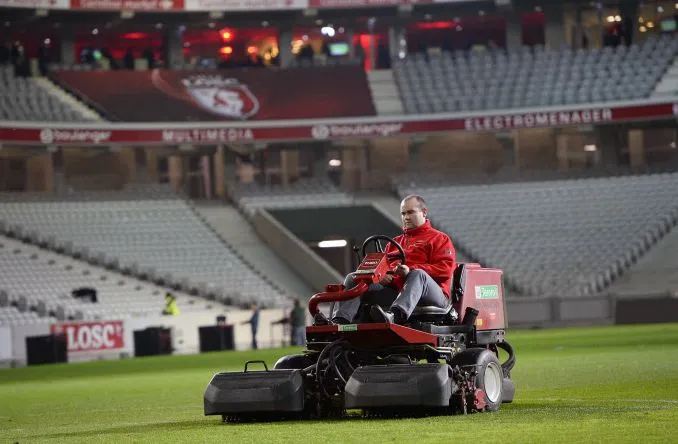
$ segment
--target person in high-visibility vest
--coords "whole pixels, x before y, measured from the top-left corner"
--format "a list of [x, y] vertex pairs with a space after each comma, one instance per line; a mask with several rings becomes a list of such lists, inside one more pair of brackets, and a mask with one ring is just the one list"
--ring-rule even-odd
[[171, 293], [167, 292], [165, 296], [165, 306], [163, 310], [163, 315], [168, 315], [175, 316], [180, 314], [180, 311], [177, 305], [175, 297]]

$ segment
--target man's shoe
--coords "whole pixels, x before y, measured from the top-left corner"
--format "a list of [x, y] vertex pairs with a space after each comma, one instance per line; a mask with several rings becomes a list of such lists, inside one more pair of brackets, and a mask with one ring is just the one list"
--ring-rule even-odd
[[351, 324], [351, 321], [348, 320], [342, 317], [333, 317], [331, 321], [332, 324], [343, 325]]
[[395, 323], [395, 315], [390, 311], [385, 311], [378, 305], [373, 305], [370, 309], [370, 315], [373, 321], [377, 322], [388, 323]]
[[313, 320], [313, 326], [319, 326], [330, 325], [333, 323], [321, 312], [319, 312], [314, 315]]

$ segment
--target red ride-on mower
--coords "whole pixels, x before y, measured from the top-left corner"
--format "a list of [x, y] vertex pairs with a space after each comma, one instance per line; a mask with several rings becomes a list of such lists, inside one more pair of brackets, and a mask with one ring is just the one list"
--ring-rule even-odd
[[[356, 271], [357, 287], [346, 289], [340, 284], [327, 285], [326, 291], [312, 296], [308, 305], [315, 324], [306, 328], [307, 348], [302, 354], [282, 357], [270, 371], [262, 360], [265, 370], [253, 371], [249, 368], [255, 361], [248, 361], [243, 372], [222, 372], [214, 375], [204, 393], [204, 415], [221, 415], [224, 421], [342, 416], [348, 409], [362, 409], [363, 414], [382, 416], [497, 411], [502, 403], [512, 403], [515, 388], [509, 374], [516, 361], [513, 350], [505, 338], [506, 319], [501, 270], [484, 268], [475, 263], [459, 264], [454, 271], [450, 305], [446, 307], [418, 306], [405, 325], [364, 322], [346, 325], [332, 325], [318, 309], [320, 303], [334, 303], [364, 295], [370, 283], [377, 283], [391, 270], [393, 261], [406, 262], [405, 252], [397, 242], [385, 236], [371, 236], [363, 243], [361, 263]], [[378, 303], [388, 308], [392, 301], [365, 301], [361, 302], [360, 319], [368, 321], [371, 304]], [[380, 240], [392, 243], [399, 253], [386, 256]], [[366, 254], [367, 245], [376, 243], [376, 253]], [[499, 348], [509, 356], [502, 364], [499, 359]], [[456, 313], [465, 313], [460, 321]]]

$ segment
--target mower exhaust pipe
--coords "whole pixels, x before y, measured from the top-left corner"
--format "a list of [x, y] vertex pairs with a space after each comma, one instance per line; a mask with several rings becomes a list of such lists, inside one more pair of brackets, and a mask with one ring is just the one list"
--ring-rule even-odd
[[471, 327], [475, 324], [479, 311], [471, 307], [467, 307], [465, 311], [464, 317], [461, 324]]

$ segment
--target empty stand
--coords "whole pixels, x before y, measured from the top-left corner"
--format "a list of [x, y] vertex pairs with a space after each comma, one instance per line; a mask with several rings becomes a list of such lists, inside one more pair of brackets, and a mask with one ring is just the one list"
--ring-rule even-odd
[[250, 216], [259, 208], [275, 209], [338, 206], [346, 206], [354, 204], [353, 198], [348, 194], [337, 189], [328, 179], [303, 179], [287, 186], [263, 186], [256, 183], [234, 185], [230, 187], [231, 195], [239, 207], [246, 215]]
[[51, 94], [40, 85], [33, 78], [15, 77], [12, 66], [1, 66], [0, 71], [0, 120], [21, 121], [38, 121], [61, 122], [87, 121], [82, 115], [55, 96]]
[[[159, 280], [191, 292], [214, 296], [223, 301], [238, 303], [258, 302], [268, 306], [284, 305], [286, 299], [281, 290], [246, 264], [200, 219], [188, 202], [176, 197], [162, 186], [125, 192], [99, 192], [75, 193], [66, 200], [49, 199], [45, 196], [15, 195], [4, 195], [5, 201], [1, 205], [5, 228], [15, 236], [33, 240], [107, 266], [155, 281]], [[8, 199], [22, 199], [14, 202]]]
[[531, 107], [561, 106], [648, 98], [662, 76], [672, 63], [678, 49], [678, 40], [672, 35], [663, 35], [658, 37], [652, 36], [640, 43], [587, 50], [553, 49], [523, 47], [515, 50], [486, 52], [460, 51], [427, 56], [421, 53], [414, 54], [403, 60], [394, 61], [394, 72], [406, 113], [418, 113], [460, 112]]
[[[47, 323], [54, 322], [56, 319], [52, 317], [41, 317], [36, 311], [27, 311], [23, 312], [14, 306], [0, 306], [0, 325], [16, 325], [40, 323]], [[0, 303], [2, 303], [3, 296], [0, 294]]]
[[[165, 288], [77, 260], [0, 236], [0, 267], [3, 271], [0, 276], [0, 306], [11, 315], [11, 323], [26, 323], [73, 319], [78, 320], [113, 319], [146, 316], [157, 316], [163, 311]], [[184, 312], [208, 310], [212, 307], [204, 300], [174, 291], [180, 309]], [[94, 288], [97, 293], [97, 303], [72, 297], [72, 291], [84, 287]]]
[[587, 179], [458, 186], [416, 182], [411, 176], [397, 188], [401, 197], [411, 193], [421, 194], [427, 199], [434, 222], [452, 236], [457, 246], [481, 264], [505, 269], [506, 283], [525, 294], [542, 296], [553, 295], [565, 297], [591, 294], [601, 291], [630, 267], [678, 223], [678, 173], [657, 174]]

